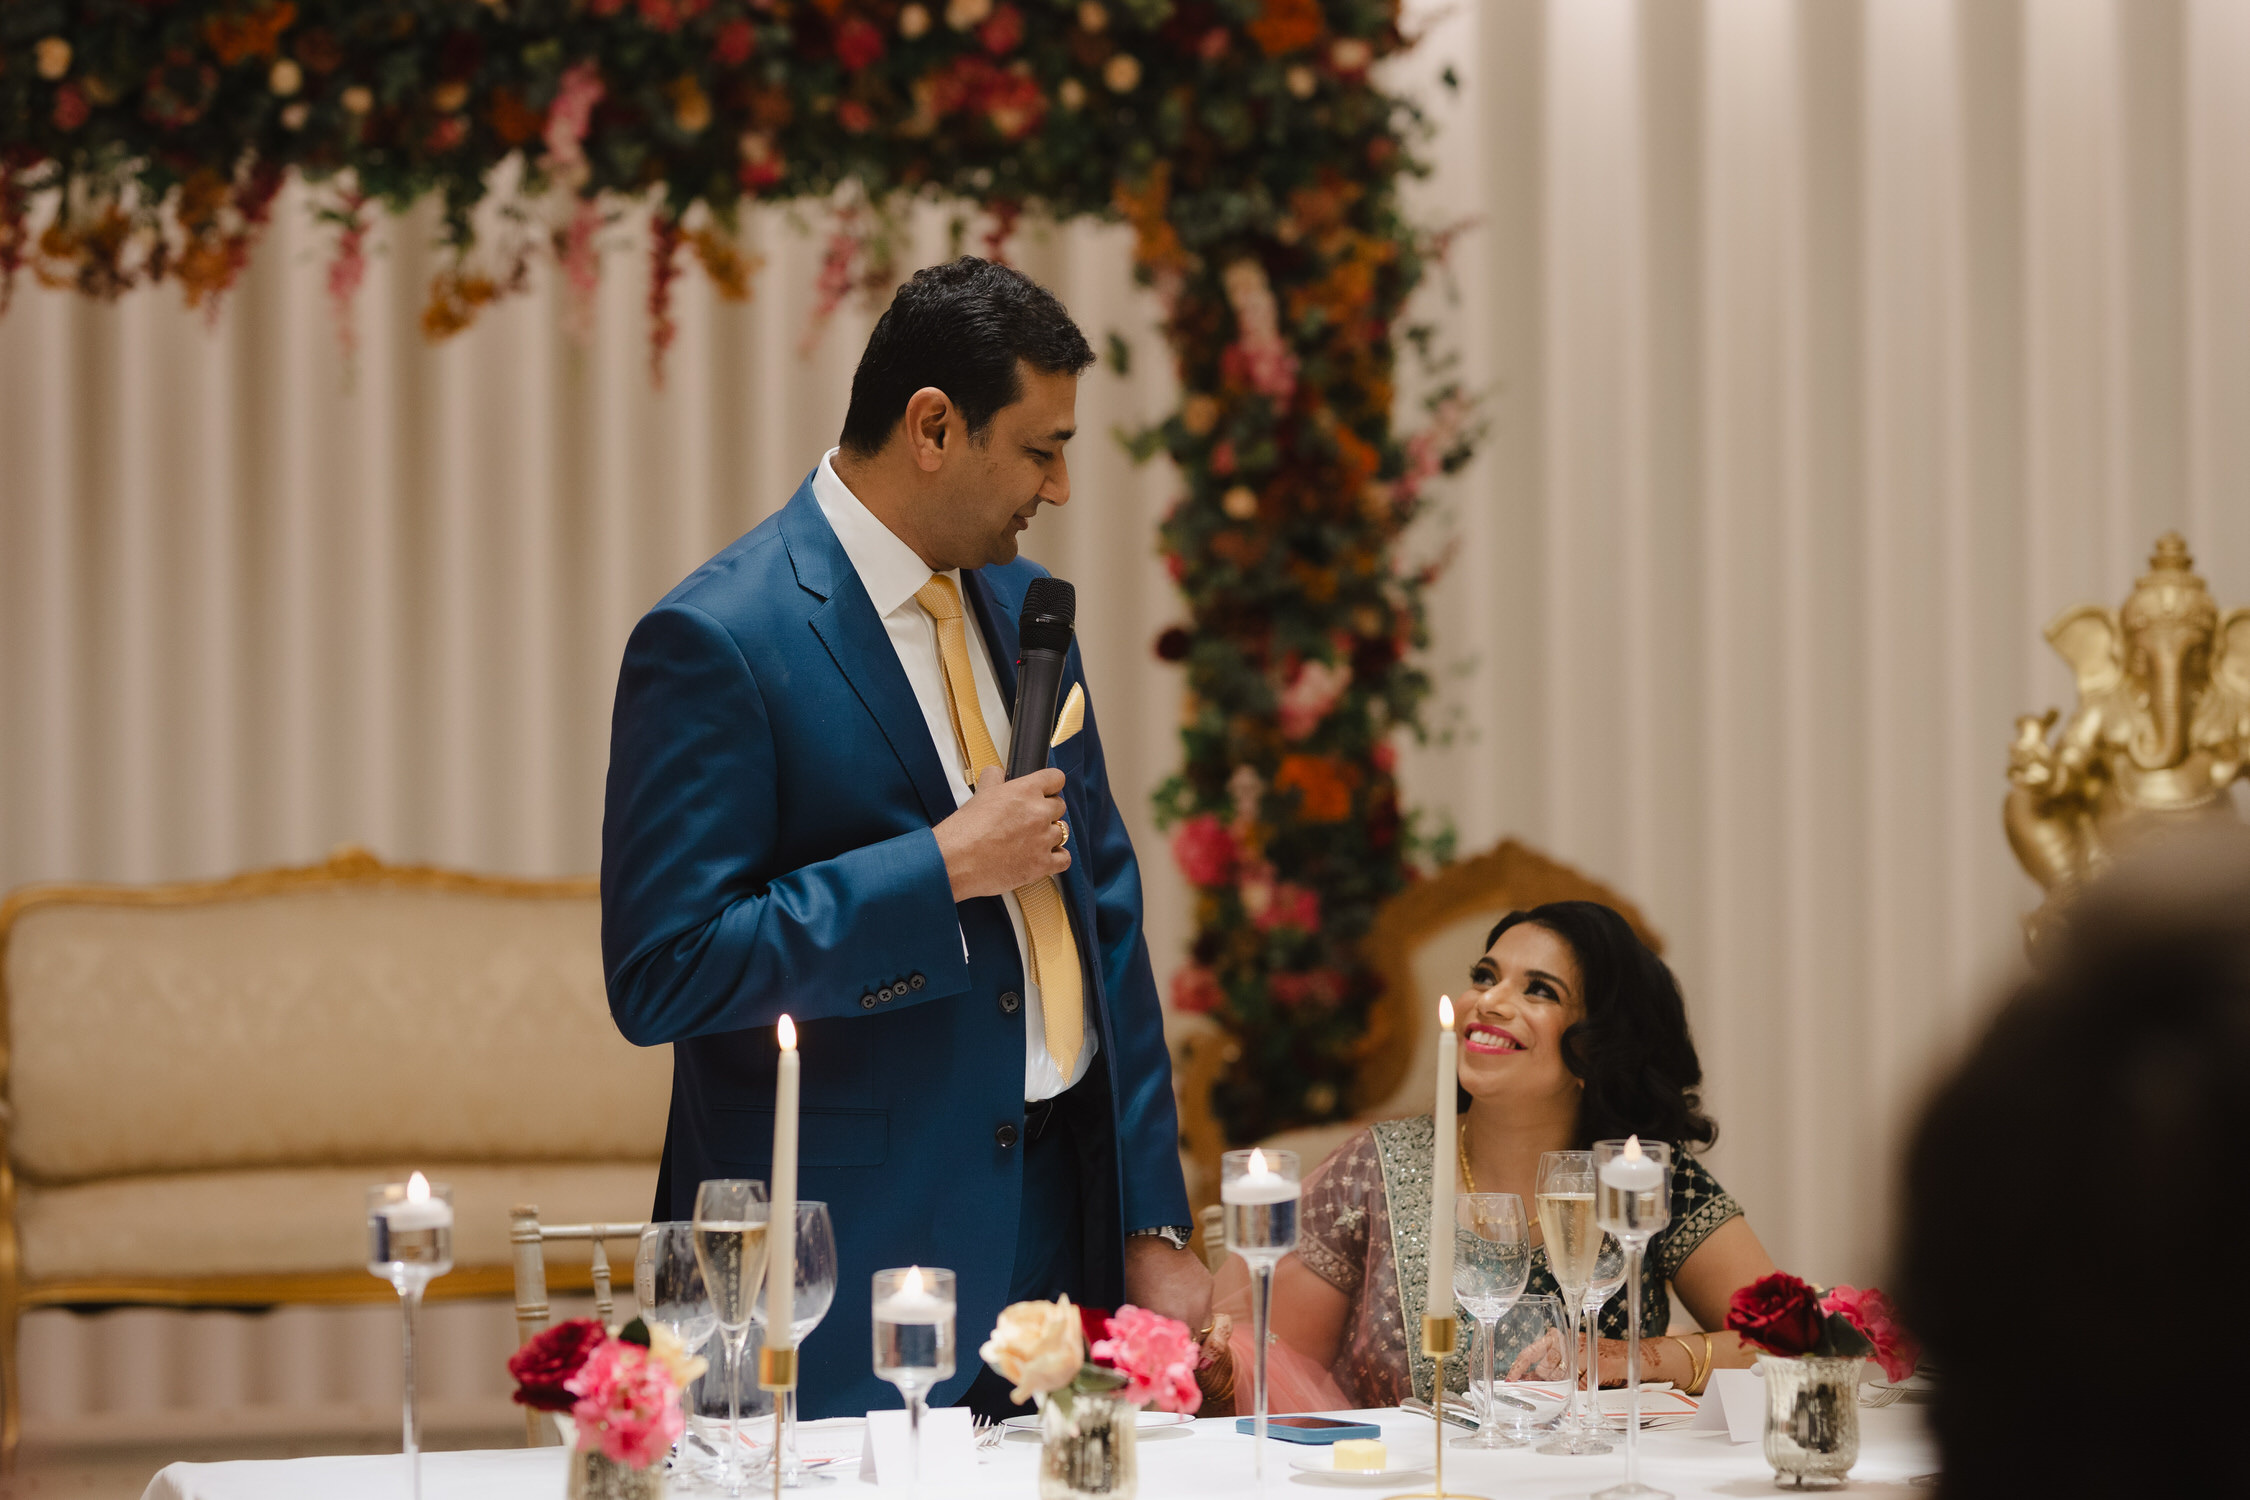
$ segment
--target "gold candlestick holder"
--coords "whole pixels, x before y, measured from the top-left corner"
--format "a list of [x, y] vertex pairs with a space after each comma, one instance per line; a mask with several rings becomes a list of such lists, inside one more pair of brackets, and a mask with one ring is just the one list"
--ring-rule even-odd
[[1459, 1320], [1452, 1316], [1437, 1317], [1425, 1315], [1422, 1321], [1422, 1350], [1434, 1363], [1431, 1405], [1435, 1434], [1433, 1487], [1427, 1490], [1387, 1497], [1387, 1500], [1486, 1500], [1481, 1495], [1445, 1489], [1443, 1473], [1443, 1457], [1446, 1447], [1443, 1409], [1445, 1390], [1444, 1369], [1447, 1358], [1458, 1351]]
[[770, 1465], [775, 1500], [781, 1500], [783, 1484], [784, 1420], [788, 1395], [795, 1387], [797, 1376], [797, 1352], [794, 1348], [782, 1349], [761, 1346], [759, 1354], [759, 1381], [761, 1389], [774, 1393], [775, 1441], [771, 1452]]

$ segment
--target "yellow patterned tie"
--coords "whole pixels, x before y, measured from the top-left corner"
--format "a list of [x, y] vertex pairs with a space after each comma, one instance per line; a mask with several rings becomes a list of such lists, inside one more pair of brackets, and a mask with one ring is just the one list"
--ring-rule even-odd
[[[1046, 1047], [1065, 1081], [1070, 1078], [1083, 1042], [1083, 998], [1079, 956], [1055, 878], [1045, 877], [1015, 890], [1030, 941], [1033, 982], [1040, 986]], [[969, 655], [964, 611], [957, 586], [950, 577], [935, 574], [914, 596], [935, 622], [952, 723], [970, 782], [974, 784], [985, 768], [1001, 764], [980, 707]]]

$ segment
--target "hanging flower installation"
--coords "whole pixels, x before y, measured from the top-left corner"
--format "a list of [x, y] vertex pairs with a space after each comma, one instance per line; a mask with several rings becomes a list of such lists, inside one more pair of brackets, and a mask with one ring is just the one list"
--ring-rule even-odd
[[725, 297], [747, 297], [758, 264], [737, 235], [745, 203], [813, 200], [835, 211], [807, 338], [843, 296], [891, 281], [902, 204], [919, 195], [980, 204], [997, 254], [1021, 216], [1122, 218], [1135, 234], [1137, 274], [1158, 293], [1184, 393], [1178, 410], [1134, 439], [1137, 453], [1170, 455], [1183, 484], [1160, 541], [1189, 611], [1157, 644], [1188, 673], [1184, 767], [1160, 796], [1199, 896], [1194, 960], [1174, 985], [1174, 1003], [1215, 1013], [1245, 1045], [1243, 1064], [1216, 1101], [1238, 1139], [1340, 1112], [1374, 980], [1358, 951], [1377, 904], [1404, 884], [1417, 851], [1399, 811], [1387, 736], [1415, 731], [1428, 680], [1405, 659], [1423, 640], [1424, 572], [1401, 564], [1398, 542], [1432, 476], [1467, 457], [1466, 405], [1442, 388], [1426, 425], [1402, 441], [1392, 423], [1402, 308], [1440, 242], [1402, 217], [1397, 191], [1420, 120], [1369, 71], [1403, 46], [1395, 0], [25, 0], [0, 6], [0, 312], [21, 277], [99, 297], [171, 281], [191, 305], [214, 309], [243, 273], [288, 173], [310, 182], [333, 236], [328, 286], [347, 348], [373, 214], [438, 199], [447, 251], [421, 319], [433, 339], [459, 332], [551, 258], [582, 324], [601, 269], [597, 234], [632, 215], [648, 219], [650, 340], [657, 378], [676, 325], [672, 289], [692, 261]]

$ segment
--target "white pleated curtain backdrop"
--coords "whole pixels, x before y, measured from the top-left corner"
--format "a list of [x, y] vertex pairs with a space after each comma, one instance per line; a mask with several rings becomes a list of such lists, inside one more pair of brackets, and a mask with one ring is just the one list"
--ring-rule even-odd
[[[2230, 0], [1488, 0], [1450, 8], [1407, 69], [1440, 120], [1427, 212], [1475, 220], [1448, 267], [1459, 305], [1434, 305], [1488, 397], [1491, 437], [1419, 544], [1452, 552], [1434, 611], [1446, 741], [1406, 757], [1409, 797], [1454, 817], [1467, 851], [1515, 833], [1629, 891], [1672, 941], [1724, 1133], [1711, 1161], [1784, 1263], [1823, 1282], [1881, 1277], [1899, 1135], [1931, 1068], [1972, 1029], [2017, 958], [2016, 915], [2030, 900], [1997, 821], [2011, 716], [2070, 700], [2038, 627], [2069, 603], [2120, 600], [2160, 530], [2181, 528], [2223, 605], [2250, 594], [2250, 9]], [[667, 394], [647, 386], [642, 252], [613, 254], [591, 345], [572, 345], [548, 290], [432, 352], [413, 329], [430, 263], [409, 225], [370, 275], [356, 383], [345, 389], [321, 291], [323, 240], [287, 205], [249, 283], [213, 332], [159, 294], [106, 310], [27, 292], [0, 330], [0, 883], [59, 876], [147, 879], [314, 858], [346, 838], [396, 857], [543, 874], [592, 868], [615, 658], [632, 619], [691, 565], [777, 505], [834, 434], [867, 317], [850, 305], [807, 362], [797, 357], [820, 243], [765, 218], [755, 304], [722, 308], [689, 273]], [[1176, 961], [1187, 903], [1145, 816], [1146, 794], [1176, 760], [1177, 677], [1146, 650], [1179, 609], [1151, 549], [1172, 476], [1127, 465], [1106, 433], [1165, 410], [1171, 379], [1115, 230], [1074, 229], [1017, 248], [1100, 341], [1112, 327], [1134, 340], [1133, 373], [1085, 383], [1072, 508], [1041, 522], [1029, 550], [1081, 587], [1081, 625], [1120, 797], [1140, 839], [1160, 974]], [[306, 1401], [302, 1381], [378, 1412], [395, 1373], [377, 1313], [243, 1320], [132, 1312], [84, 1328], [42, 1313], [26, 1337], [74, 1377], [28, 1396], [50, 1430], [118, 1408], [225, 1404], [192, 1378], [204, 1343], [236, 1339], [239, 1400]], [[459, 1336], [450, 1391], [489, 1402], [505, 1313]], [[916, 249], [945, 252], [935, 213]]]

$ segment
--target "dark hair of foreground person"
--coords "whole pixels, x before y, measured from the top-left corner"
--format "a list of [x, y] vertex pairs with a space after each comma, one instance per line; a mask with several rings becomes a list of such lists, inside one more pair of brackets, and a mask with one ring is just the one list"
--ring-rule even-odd
[[2250, 1238], [2250, 1147], [2241, 1103], [2250, 1089], [2250, 831], [2234, 828], [2165, 843], [2084, 896], [2025, 983], [1925, 1110], [1907, 1160], [1898, 1286], [1903, 1315], [1923, 1341], [1938, 1386], [1931, 1416], [1947, 1497], [2250, 1493], [2221, 1328], [2234, 1262]]

